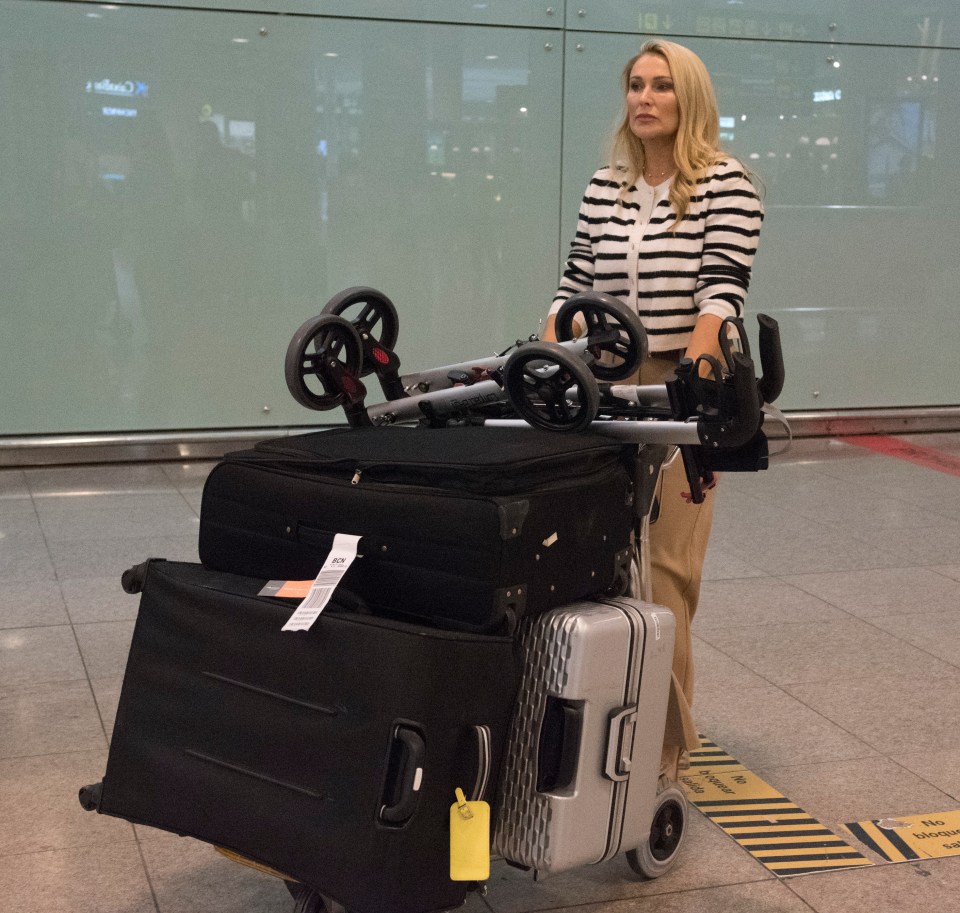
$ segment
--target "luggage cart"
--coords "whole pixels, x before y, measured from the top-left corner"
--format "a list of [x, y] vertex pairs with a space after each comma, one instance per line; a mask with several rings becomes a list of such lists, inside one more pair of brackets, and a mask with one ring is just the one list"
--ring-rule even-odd
[[[525, 687], [527, 721], [535, 720], [541, 737], [521, 747], [506, 776], [540, 776], [549, 767], [539, 793], [569, 789], [584, 752], [603, 753], [599, 788], [611, 794], [611, 820], [601, 828], [617, 835], [590, 859], [572, 855], [560, 860], [524, 851], [544, 838], [536, 826], [513, 840], [508, 822], [497, 825], [496, 848], [502, 858], [543, 875], [625, 854], [630, 867], [643, 878], [658, 878], [674, 865], [686, 831], [686, 802], [677, 784], [657, 781], [672, 653], [672, 613], [650, 605], [647, 535], [660, 469], [679, 447], [694, 500], [703, 499], [702, 485], [714, 470], [758, 471], [768, 465], [763, 410], [778, 397], [784, 379], [776, 321], [760, 316], [760, 360], [764, 376], [756, 378], [742, 322], [728, 321], [721, 339], [723, 361], [681, 362], [674, 378], [663, 385], [638, 386], [619, 384], [636, 371], [648, 351], [642, 325], [616, 299], [590, 292], [572, 297], [556, 319], [560, 343], [542, 343], [534, 337], [497, 356], [401, 376], [394, 348], [398, 333], [397, 311], [383, 293], [360, 286], [333, 297], [321, 315], [305, 322], [294, 335], [285, 358], [285, 375], [291, 394], [305, 407], [321, 411], [343, 407], [351, 427], [399, 424], [480, 424], [493, 436], [502, 427], [538, 428], [567, 433], [587, 430], [636, 445], [635, 506], [642, 599], [615, 598], [554, 609], [525, 623], [518, 639], [531, 656], [564, 638], [584, 641], [572, 654], [594, 655], [584, 669], [610, 653], [597, 633], [627, 630], [634, 647], [624, 652], [624, 689], [616, 707], [586, 713], [586, 701], [576, 694], [548, 696], [536, 686]], [[323, 891], [323, 886], [303, 883], [232, 851], [229, 858], [282, 878], [294, 900], [294, 913], [375, 913], [371, 910], [349, 909]], [[376, 374], [387, 401], [367, 407], [362, 377]], [[102, 783], [80, 790], [80, 802], [86, 810], [100, 810]], [[515, 789], [506, 799], [513, 809], [519, 806]], [[645, 725], [648, 745], [637, 747]], [[641, 709], [641, 693], [651, 706]]]
[[[700, 503], [714, 471], [759, 471], [769, 464], [764, 419], [783, 388], [784, 374], [778, 325], [770, 316], [759, 314], [761, 378], [756, 377], [743, 321], [727, 319], [720, 330], [722, 364], [714, 359], [684, 360], [666, 385], [617, 385], [634, 373], [646, 354], [646, 339], [636, 318], [615, 299], [592, 292], [574, 296], [562, 306], [555, 323], [560, 344], [520, 341], [511, 354], [450, 365], [401, 378], [392, 348], [397, 338], [397, 312], [387, 297], [372, 289], [356, 287], [330, 300], [324, 315], [304, 324], [293, 338], [286, 362], [287, 384], [298, 403], [317, 409], [318, 400], [308, 394], [307, 380], [320, 380], [324, 408], [345, 402], [350, 424], [479, 421], [491, 429], [529, 426], [564, 432], [591, 431], [638, 445], [636, 482], [637, 556], [642, 601], [557, 609], [521, 625], [531, 681], [521, 687], [519, 737], [509, 746], [505, 772], [500, 797], [523, 822], [499, 821], [494, 848], [512, 864], [533, 869], [536, 876], [610, 858], [622, 850], [632, 870], [644, 878], [658, 878], [675, 864], [686, 830], [686, 799], [677, 784], [658, 781], [651, 791], [650, 764], [658, 765], [672, 655], [673, 617], [663, 621], [650, 603], [649, 528], [659, 473], [669, 458], [682, 457], [693, 502]], [[619, 625], [632, 632], [626, 639], [620, 631], [602, 652], [609, 658], [611, 644], [639, 637], [638, 655], [643, 655], [652, 618], [658, 642], [667, 628], [669, 651], [659, 653], [661, 690], [652, 716], [657, 752], [644, 759], [647, 795], [607, 789], [594, 778], [594, 794], [610, 804], [610, 820], [600, 828], [607, 837], [602, 851], [547, 853], [547, 820], [565, 819], [567, 829], [586, 811], [581, 802], [558, 813], [556, 795], [577, 793], [572, 784], [591, 742], [607, 746], [603, 771], [608, 786], [629, 781], [639, 723], [639, 680], [626, 688], [633, 701], [604, 721], [591, 714], [590, 738], [581, 739], [585, 701], [555, 696], [563, 688], [531, 673], [530, 662], [548, 652], [556, 628], [589, 629], [597, 610], [607, 626]], [[322, 369], [322, 356], [332, 348], [345, 350], [355, 373], [376, 373], [388, 402], [368, 408]], [[299, 909], [347, 913], [307, 887], [294, 888]], [[594, 647], [581, 644], [572, 651], [568, 642], [565, 654], [575, 653], [589, 667]], [[552, 724], [552, 748], [561, 760], [545, 760], [543, 733]], [[554, 780], [533, 785], [540, 765], [550, 767]], [[354, 306], [360, 307], [352, 323], [360, 344], [343, 322]], [[583, 631], [580, 639], [587, 642], [598, 636]], [[575, 342], [575, 324], [585, 328]], [[625, 718], [634, 728], [624, 733]], [[647, 658], [648, 673], [657, 664]]]

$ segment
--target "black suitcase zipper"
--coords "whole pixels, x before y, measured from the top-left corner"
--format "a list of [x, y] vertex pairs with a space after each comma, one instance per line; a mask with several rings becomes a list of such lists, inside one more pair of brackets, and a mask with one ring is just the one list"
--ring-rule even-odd
[[[537, 468], [557, 463], [557, 455], [523, 459], [514, 465], [501, 463], [494, 471], [490, 466], [445, 462], [424, 463], [416, 461], [337, 459], [327, 461], [298, 449], [277, 447], [257, 452], [264, 455], [251, 458], [248, 451], [231, 458], [227, 455], [226, 462], [261, 466], [265, 464], [276, 466], [286, 464], [313, 468], [313, 473], [319, 478], [328, 478], [332, 475], [350, 474], [353, 484], [359, 484], [364, 473], [380, 470], [391, 471], [418, 469], [428, 472], [434, 468], [449, 476], [471, 477], [481, 475], [509, 476], [514, 466], [522, 466], [524, 476], [536, 474]], [[571, 461], [578, 456], [595, 456], [607, 453], [612, 457], [608, 463], [585, 474], [576, 473], [576, 479], [588, 479], [612, 468], [626, 468], [609, 446], [598, 446], [590, 450], [578, 451], [570, 455]], [[507, 497], [514, 494], [525, 494], [553, 490], [551, 486], [536, 486], [532, 491], [520, 489], [514, 492], [495, 492], [479, 491], [469, 487], [450, 489], [459, 492], [490, 497]], [[379, 484], [398, 486], [411, 490], [418, 488], [401, 481], [380, 481]], [[434, 490], [446, 490], [438, 485]]]
[[[398, 464], [377, 462], [373, 463], [359, 463], [355, 461], [339, 461], [335, 463], [322, 464], [322, 470], [309, 473], [319, 482], [341, 486], [360, 486], [379, 491], [398, 491], [442, 497], [450, 497], [458, 500], [505, 501], [522, 499], [529, 496], [565, 491], [571, 488], [604, 481], [605, 477], [618, 475], [623, 465], [613, 462], [574, 477], [567, 477], [560, 481], [541, 484], [531, 490], [498, 493], [477, 491], [469, 489], [434, 487], [387, 481], [365, 481], [363, 477], [368, 470], [382, 466], [392, 467]], [[284, 476], [302, 478], [303, 474], [294, 470], [303, 466], [318, 467], [315, 460], [296, 460], [245, 459], [241, 460], [230, 460], [228, 464], [260, 468]], [[468, 471], [476, 467], [442, 464], [447, 468]], [[628, 487], [632, 501], [633, 487], [631, 482]], [[336, 467], [340, 468], [339, 472], [326, 472]]]
[[[479, 632], [463, 631], [414, 624], [380, 615], [344, 610], [332, 604], [326, 613], [340, 621], [390, 629], [413, 636], [428, 636], [439, 639], [448, 640], [491, 643], [496, 642], [512, 642], [511, 638], [506, 636]], [[292, 612], [296, 607], [296, 600], [286, 599], [247, 593], [238, 593], [210, 584], [182, 579], [169, 573], [165, 576], [171, 577], [179, 587], [213, 593], [221, 596], [252, 601], [276, 609], [288, 609]], [[176, 564], [171, 562], [163, 562], [167, 564]]]

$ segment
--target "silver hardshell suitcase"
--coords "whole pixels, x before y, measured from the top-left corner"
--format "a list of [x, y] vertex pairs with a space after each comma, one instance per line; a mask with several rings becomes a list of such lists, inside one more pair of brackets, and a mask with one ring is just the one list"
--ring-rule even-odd
[[673, 784], [658, 792], [659, 768], [671, 677], [675, 620], [670, 610], [627, 597], [596, 602], [571, 603], [524, 622], [519, 633], [524, 653], [524, 670], [500, 779], [493, 850], [510, 863], [534, 870], [536, 877], [604, 861], [623, 851], [636, 871], [649, 878], [664, 873], [674, 861], [685, 824], [684, 794]]

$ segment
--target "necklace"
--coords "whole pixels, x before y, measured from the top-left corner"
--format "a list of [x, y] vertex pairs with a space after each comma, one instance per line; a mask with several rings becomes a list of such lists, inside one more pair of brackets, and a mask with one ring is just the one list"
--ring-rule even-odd
[[669, 168], [668, 168], [657, 171], [649, 171], [644, 168], [643, 175], [646, 180], [652, 180], [659, 184], [668, 174], [674, 173], [675, 168]]

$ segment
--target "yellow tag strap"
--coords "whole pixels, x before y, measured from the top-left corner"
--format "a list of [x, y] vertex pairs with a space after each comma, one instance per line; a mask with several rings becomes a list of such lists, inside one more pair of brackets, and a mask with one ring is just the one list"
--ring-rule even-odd
[[459, 813], [463, 819], [468, 820], [473, 818], [473, 814], [466, 799], [465, 795], [461, 788], [457, 787], [455, 791], [457, 801], [456, 806]]

